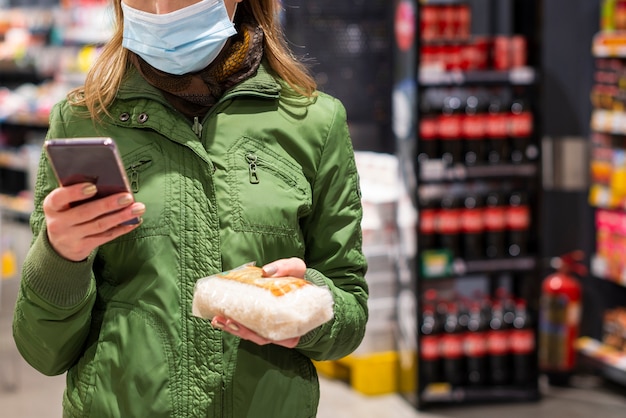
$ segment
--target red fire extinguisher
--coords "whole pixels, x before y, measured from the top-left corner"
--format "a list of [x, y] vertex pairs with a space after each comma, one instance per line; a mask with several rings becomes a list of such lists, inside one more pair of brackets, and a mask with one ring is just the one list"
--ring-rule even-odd
[[562, 386], [568, 384], [576, 364], [575, 342], [579, 334], [581, 311], [581, 286], [576, 275], [581, 276], [586, 275], [587, 269], [581, 262], [584, 258], [584, 251], [574, 251], [560, 257], [554, 258], [551, 265], [557, 270], [543, 279], [540, 302], [539, 323], [539, 368], [548, 378], [549, 384]]

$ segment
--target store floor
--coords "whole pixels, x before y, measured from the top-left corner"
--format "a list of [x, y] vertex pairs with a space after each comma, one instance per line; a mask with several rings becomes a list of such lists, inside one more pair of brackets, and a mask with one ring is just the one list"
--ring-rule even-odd
[[[621, 387], [614, 387], [595, 377], [586, 377], [575, 380], [576, 388], [560, 389], [544, 387], [542, 399], [538, 402], [517, 404], [469, 405], [441, 408], [418, 412], [403, 398], [396, 395], [366, 396], [352, 390], [345, 382], [325, 379], [321, 379], [321, 399], [318, 418], [525, 418], [553, 418], [557, 417], [578, 418], [600, 417], [605, 418], [626, 418], [626, 390]], [[11, 334], [11, 317], [18, 285], [18, 279], [0, 281], [0, 414], [1, 418], [61, 418], [61, 398], [64, 385], [64, 376], [46, 377], [35, 371], [22, 360], [14, 346]]]

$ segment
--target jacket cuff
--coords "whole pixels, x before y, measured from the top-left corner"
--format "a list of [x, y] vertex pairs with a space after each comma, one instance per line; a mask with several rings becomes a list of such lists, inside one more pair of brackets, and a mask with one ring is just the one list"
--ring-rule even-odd
[[320, 287], [328, 287], [327, 279], [326, 278], [323, 274], [316, 270], [315, 269], [307, 268], [305, 272], [305, 274], [304, 278], [308, 281]]
[[[324, 326], [324, 323], [318, 327], [301, 336], [298, 344], [297, 348], [309, 348], [308, 346], [315, 343], [317, 341], [319, 334]], [[304, 278], [308, 281], [317, 286], [322, 287], [328, 287], [327, 280], [325, 276], [317, 270], [308, 268], [306, 269]]]
[[92, 266], [96, 251], [92, 252], [87, 259], [79, 262], [72, 262], [59, 255], [50, 244], [47, 236], [47, 232], [44, 227], [31, 246], [27, 260], [24, 264], [22, 275], [24, 283], [38, 296], [52, 304], [63, 307], [72, 307], [83, 301], [89, 292], [91, 286]]

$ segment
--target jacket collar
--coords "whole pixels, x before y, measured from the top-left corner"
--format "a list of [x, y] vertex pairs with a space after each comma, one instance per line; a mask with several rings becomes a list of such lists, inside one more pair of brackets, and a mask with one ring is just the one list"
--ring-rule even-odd
[[[248, 95], [258, 97], [264, 97], [270, 99], [275, 99], [279, 97], [282, 88], [280, 84], [270, 73], [269, 66], [264, 60], [259, 67], [255, 75], [245, 80], [226, 91], [218, 103], [224, 100], [239, 96]], [[130, 67], [120, 88], [118, 94], [118, 99], [126, 100], [133, 99], [149, 99], [158, 101], [168, 106], [168, 104], [166, 100], [159, 90], [149, 84], [138, 72], [134, 67]]]

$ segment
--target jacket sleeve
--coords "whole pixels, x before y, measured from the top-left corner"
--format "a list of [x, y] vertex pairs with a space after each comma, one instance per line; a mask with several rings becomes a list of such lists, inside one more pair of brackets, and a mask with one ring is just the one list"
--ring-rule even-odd
[[332, 292], [334, 303], [334, 319], [302, 337], [297, 349], [314, 360], [329, 360], [341, 358], [353, 352], [362, 341], [368, 316], [368, 289], [365, 279], [367, 264], [362, 251], [361, 218], [362, 211], [359, 179], [354, 158], [354, 153], [347, 125], [345, 107], [337, 100], [333, 100], [334, 110], [332, 121], [328, 131], [317, 174], [313, 184], [313, 210], [303, 224], [306, 244], [307, 279], [320, 286], [327, 286]]
[[[57, 254], [48, 241], [42, 205], [45, 196], [57, 186], [56, 180], [42, 150], [36, 183], [33, 212], [30, 219], [31, 228], [33, 232], [33, 240], [22, 267], [21, 281], [13, 319], [13, 334], [18, 350], [28, 363], [43, 374], [50, 375], [61, 374], [77, 361], [82, 352], [89, 330], [91, 319], [91, 311], [95, 298], [95, 282], [92, 271], [94, 253], [85, 261], [73, 262], [65, 259]], [[64, 136], [64, 122], [61, 117], [60, 106], [56, 105], [51, 115], [48, 138]]]

